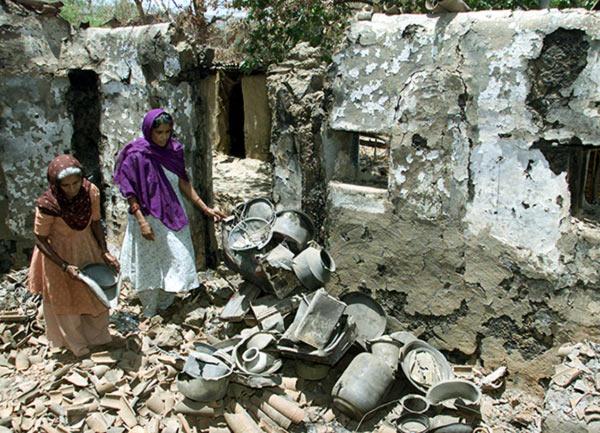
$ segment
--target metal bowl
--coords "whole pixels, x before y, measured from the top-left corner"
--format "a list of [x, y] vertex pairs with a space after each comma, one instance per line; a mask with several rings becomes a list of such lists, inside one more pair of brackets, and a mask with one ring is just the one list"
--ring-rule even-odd
[[90, 264], [85, 266], [80, 269], [80, 278], [90, 289], [95, 296], [108, 308], [115, 308], [117, 304], [120, 292], [118, 285], [118, 278], [114, 270], [105, 264], [98, 263], [96, 264]]

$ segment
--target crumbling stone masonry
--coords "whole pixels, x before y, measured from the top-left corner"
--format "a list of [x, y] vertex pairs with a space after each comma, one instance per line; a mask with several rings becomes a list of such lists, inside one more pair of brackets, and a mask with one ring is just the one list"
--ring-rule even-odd
[[567, 341], [599, 337], [600, 231], [597, 209], [595, 154], [600, 142], [600, 15], [583, 11], [487, 12], [438, 15], [374, 15], [371, 20], [353, 23], [343, 50], [335, 58], [334, 100], [324, 134], [337, 139], [337, 154], [326, 153], [325, 166], [335, 167], [335, 160], [349, 159], [352, 134], [386, 134], [390, 135], [388, 190], [353, 184], [347, 172], [332, 173], [328, 189], [328, 242], [339, 269], [329, 287], [332, 291], [363, 290], [376, 296], [400, 328], [412, 330], [464, 363], [479, 357], [489, 368], [506, 363], [520, 385], [545, 384], [556, 356], [554, 348]]
[[[112, 183], [111, 177], [117, 153], [123, 145], [140, 134], [141, 119], [149, 108], [160, 105], [174, 114], [177, 135], [186, 146], [186, 157], [192, 179], [201, 195], [208, 201], [212, 201], [212, 163], [207, 124], [209, 86], [204, 81], [211, 63], [212, 51], [200, 46], [194, 48], [169, 24], [112, 29], [92, 28], [71, 33], [70, 26], [59, 18], [34, 15], [9, 3], [6, 9], [0, 10], [1, 46], [0, 96], [2, 129], [0, 155], [0, 272], [5, 272], [12, 266], [25, 265], [32, 246], [33, 199], [46, 187], [45, 171], [47, 164], [58, 153], [71, 152], [81, 159], [92, 178], [101, 188], [109, 238], [113, 244], [117, 244], [124, 230], [126, 204]], [[215, 243], [212, 226], [196, 212], [189, 212], [192, 220], [192, 234], [200, 266], [214, 259]]]

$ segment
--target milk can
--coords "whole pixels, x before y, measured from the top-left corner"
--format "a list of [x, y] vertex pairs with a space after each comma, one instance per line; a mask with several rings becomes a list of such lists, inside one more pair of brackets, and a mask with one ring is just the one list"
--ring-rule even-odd
[[376, 407], [385, 396], [394, 379], [394, 373], [390, 366], [371, 353], [363, 352], [355, 357], [334, 386], [332, 392], [333, 404], [343, 412], [357, 419], [361, 419], [365, 414]]

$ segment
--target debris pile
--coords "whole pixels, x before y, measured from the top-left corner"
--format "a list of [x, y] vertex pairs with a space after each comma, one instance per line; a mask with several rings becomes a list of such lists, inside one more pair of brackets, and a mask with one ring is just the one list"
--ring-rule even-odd
[[582, 342], [580, 343], [563, 345], [558, 352], [563, 361], [556, 368], [544, 400], [543, 423], [543, 431], [549, 433], [568, 432], [600, 432], [600, 345], [592, 342]]
[[[338, 299], [322, 288], [336, 268], [333, 258], [313, 240], [315, 232], [310, 218], [298, 211], [275, 212], [269, 200], [255, 199], [237, 207], [234, 217], [224, 225], [223, 244], [230, 268], [201, 273], [202, 287], [187, 294], [164, 314], [140, 322], [141, 308], [124, 286], [117, 309], [111, 313], [111, 327], [115, 342], [95, 349], [87, 359], [77, 359], [63, 351], [50, 348], [44, 336], [40, 299], [25, 292], [26, 270], [12, 275], [0, 289], [10, 286], [16, 297], [0, 315], [1, 338], [4, 350], [0, 357], [0, 431], [81, 432], [254, 432], [398, 431], [403, 432], [490, 432], [482, 420], [503, 416], [504, 402], [481, 394], [487, 391], [495, 393], [502, 388], [507, 372], [503, 367], [485, 376], [471, 366], [451, 365], [441, 352], [408, 332], [387, 333], [387, 317], [382, 307], [371, 297], [360, 292], [346, 293]], [[533, 425], [523, 412], [519, 422]], [[517, 407], [512, 400], [505, 402], [508, 409]]]

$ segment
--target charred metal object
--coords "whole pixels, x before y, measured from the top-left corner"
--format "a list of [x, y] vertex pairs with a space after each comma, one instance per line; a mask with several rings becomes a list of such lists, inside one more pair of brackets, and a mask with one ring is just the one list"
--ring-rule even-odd
[[275, 238], [282, 240], [288, 240], [290, 243], [290, 247], [295, 253], [299, 253], [305, 249], [309, 241], [313, 240], [315, 233], [314, 225], [310, 217], [301, 211], [295, 210], [284, 210], [277, 213], [277, 217], [273, 226], [273, 233]]
[[452, 368], [444, 356], [436, 349], [424, 341], [417, 339], [406, 344], [403, 349], [401, 355], [401, 364], [403, 372], [409, 381], [418, 389], [424, 393], [430, 388], [437, 384], [454, 378]]

